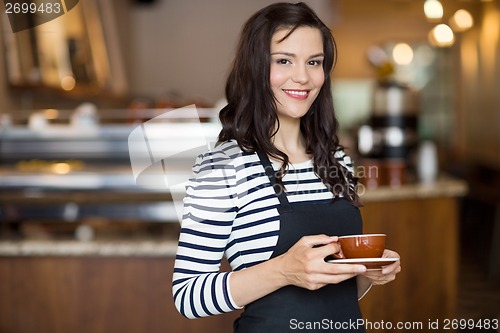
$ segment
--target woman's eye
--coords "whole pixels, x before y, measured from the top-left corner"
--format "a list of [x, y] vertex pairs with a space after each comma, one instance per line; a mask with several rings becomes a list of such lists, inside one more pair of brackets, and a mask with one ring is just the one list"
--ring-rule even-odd
[[322, 61], [320, 60], [312, 60], [308, 62], [309, 65], [314, 66], [318, 66], [322, 65]]
[[291, 62], [287, 59], [278, 59], [276, 62], [279, 64], [284, 64], [282, 65], [288, 64]]

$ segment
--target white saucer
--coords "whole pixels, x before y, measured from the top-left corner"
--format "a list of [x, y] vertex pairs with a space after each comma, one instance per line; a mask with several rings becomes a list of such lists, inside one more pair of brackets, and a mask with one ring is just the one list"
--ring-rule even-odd
[[390, 264], [400, 260], [400, 258], [356, 258], [352, 259], [338, 259], [328, 260], [329, 263], [344, 264], [356, 264], [363, 265], [367, 267], [367, 269], [381, 269], [382, 267]]

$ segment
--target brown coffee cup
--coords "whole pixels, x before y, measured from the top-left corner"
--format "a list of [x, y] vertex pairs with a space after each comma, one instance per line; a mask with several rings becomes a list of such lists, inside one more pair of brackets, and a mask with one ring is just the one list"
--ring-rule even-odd
[[371, 258], [378, 258], [382, 257], [385, 247], [386, 234], [359, 234], [357, 235], [340, 236], [338, 241], [342, 251], [333, 255], [337, 259]]

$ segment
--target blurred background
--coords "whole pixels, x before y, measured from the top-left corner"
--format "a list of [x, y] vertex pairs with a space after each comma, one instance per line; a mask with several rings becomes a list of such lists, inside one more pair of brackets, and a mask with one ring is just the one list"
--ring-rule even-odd
[[[188, 177], [197, 152], [214, 142], [220, 128], [216, 115], [224, 103], [224, 87], [242, 24], [252, 13], [274, 1], [187, 0], [86, 0], [61, 2], [63, 12], [59, 17], [37, 25], [40, 14], [8, 15], [4, 10], [0, 40], [0, 291], [0, 332], [230, 332], [236, 313], [190, 321], [180, 316], [174, 308], [171, 293], [171, 277], [179, 226], [177, 205], [183, 196], [182, 181]], [[497, 331], [500, 312], [500, 0], [314, 0], [306, 1], [331, 28], [338, 47], [338, 59], [332, 78], [332, 92], [341, 129], [341, 142], [353, 159], [359, 177], [365, 232], [386, 232], [389, 247], [401, 253], [403, 270], [394, 283], [374, 289], [360, 302], [366, 319], [374, 323], [386, 322], [407, 324], [396, 332], [431, 331], [430, 322], [456, 319], [456, 331]], [[138, 175], [150, 171], [155, 180], [141, 183]], [[149, 150], [134, 159], [134, 144]], [[16, 27], [35, 22], [36, 27], [17, 31]], [[391, 331], [391, 327], [373, 327], [370, 332]]]

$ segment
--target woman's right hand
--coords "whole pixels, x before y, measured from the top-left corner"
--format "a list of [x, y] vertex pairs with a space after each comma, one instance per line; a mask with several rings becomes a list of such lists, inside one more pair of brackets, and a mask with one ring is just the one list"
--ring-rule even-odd
[[277, 257], [245, 269], [233, 272], [230, 277], [230, 283], [231, 294], [235, 303], [239, 306], [244, 306], [284, 286], [293, 285], [312, 290], [318, 289], [328, 284], [335, 284], [346, 280], [366, 271], [365, 266], [361, 265], [337, 264], [325, 262], [324, 258], [341, 250], [338, 241], [338, 237], [332, 237], [324, 235], [314, 235], [312, 236], [304, 236], [285, 253]]
[[325, 262], [324, 258], [340, 251], [340, 247], [337, 236], [317, 235], [311, 236], [304, 236], [285, 253], [276, 258], [279, 263], [280, 271], [289, 284], [312, 290], [318, 289], [328, 284], [336, 284], [356, 276], [366, 271], [366, 267], [362, 265], [336, 264]]

